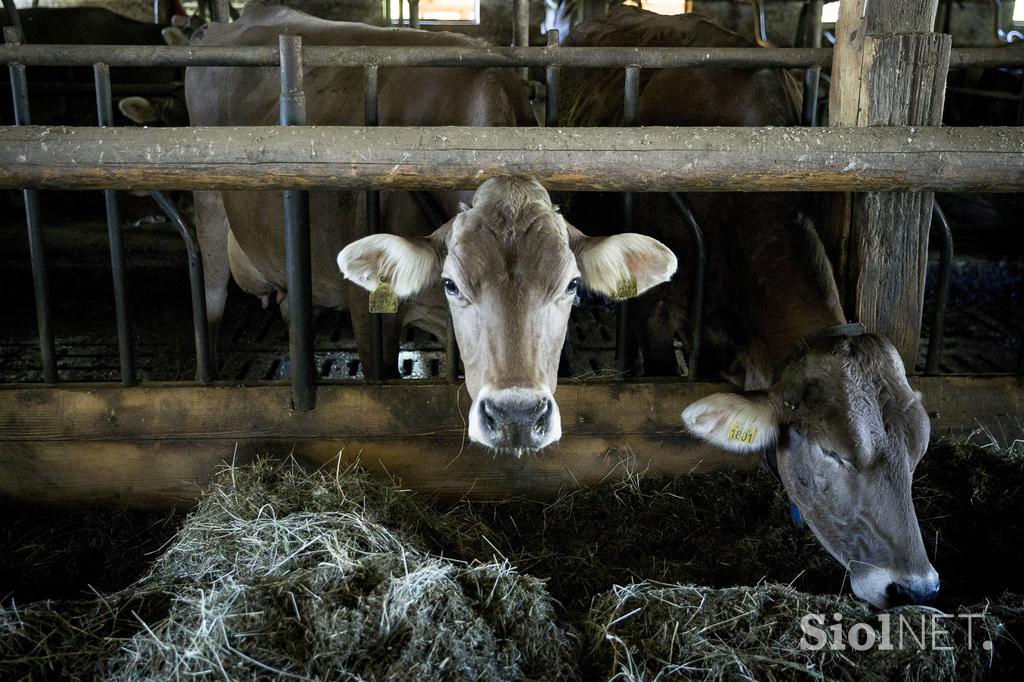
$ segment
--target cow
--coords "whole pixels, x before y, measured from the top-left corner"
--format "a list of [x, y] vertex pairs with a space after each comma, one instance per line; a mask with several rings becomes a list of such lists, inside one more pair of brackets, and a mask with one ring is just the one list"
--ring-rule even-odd
[[[794, 506], [826, 550], [848, 569], [854, 593], [878, 608], [930, 601], [939, 589], [938, 575], [927, 558], [911, 496], [912, 474], [927, 448], [931, 428], [919, 396], [910, 388], [900, 356], [887, 339], [846, 321], [830, 264], [813, 223], [819, 212], [814, 196], [736, 193], [687, 195], [704, 233], [709, 275], [705, 308], [705, 356], [718, 372], [744, 392], [712, 394], [685, 407], [680, 418], [694, 437], [733, 453], [761, 453], [777, 472]], [[794, 86], [783, 70], [694, 69], [644, 70], [638, 109], [639, 125], [799, 125]], [[667, 46], [753, 46], [741, 37], [695, 15], [666, 17], [623, 6], [604, 19], [577, 25], [566, 43], [574, 45]], [[582, 79], [573, 115], [591, 125], [621, 125], [622, 73], [593, 73]], [[679, 235], [669, 243], [679, 254], [683, 273], [695, 249], [682, 222], [663, 195], [636, 195], [633, 224], [656, 236], [674, 232]], [[645, 315], [659, 326], [689, 319], [685, 277], [675, 278], [668, 298], [647, 296]], [[595, 209], [589, 200], [569, 217], [584, 230]]]
[[[185, 45], [188, 40], [181, 28], [135, 21], [98, 7], [73, 7], [69, 8], [35, 8], [18, 10], [24, 42], [29, 44], [110, 45]], [[79, 94], [72, 92], [33, 96], [33, 122], [37, 124], [63, 124], [96, 125], [95, 95], [89, 90]], [[129, 121], [145, 124], [161, 123], [171, 125], [180, 124], [187, 120], [182, 95], [173, 91], [166, 95], [144, 98], [134, 94], [118, 100], [118, 109]], [[182, 69], [169, 67], [135, 68], [114, 66], [110, 73], [112, 85], [130, 83], [145, 86], [172, 86], [182, 80]], [[27, 71], [28, 83], [92, 87], [94, 78], [91, 67], [30, 67]]]
[[[561, 437], [558, 408], [553, 398], [558, 361], [573, 300], [581, 285], [611, 296], [623, 290], [621, 280], [635, 281], [640, 292], [669, 279], [677, 264], [672, 251], [652, 238], [631, 233], [590, 239], [564, 221], [541, 184], [528, 178], [502, 177], [487, 180], [473, 193], [434, 193], [434, 199], [451, 218], [438, 229], [407, 191], [382, 194], [381, 221], [384, 233], [356, 239], [364, 224], [365, 192], [312, 191], [309, 198], [314, 305], [351, 311], [359, 354], [365, 360], [369, 351], [368, 294], [384, 283], [401, 301], [396, 315], [385, 316], [385, 368], [393, 375], [397, 370], [398, 333], [406, 323], [440, 335], [450, 310], [466, 371], [466, 385], [473, 400], [469, 428], [471, 439], [494, 450], [520, 455], [543, 448]], [[229, 264], [237, 282], [251, 294], [266, 296], [287, 290], [281, 192], [196, 192], [196, 219], [203, 257], [210, 322], [215, 326], [223, 313]], [[524, 86], [510, 69], [432, 68], [382, 69], [379, 75], [379, 112], [382, 125], [524, 125], [534, 121]], [[280, 33], [301, 34], [305, 45], [477, 45], [475, 41], [458, 35], [402, 29], [387, 29], [318, 19], [284, 7], [246, 9], [237, 23], [208, 25], [195, 39], [197, 45], [275, 45]], [[193, 125], [270, 125], [277, 121], [279, 81], [276, 69], [190, 68], [186, 75], [186, 96]], [[360, 125], [363, 117], [362, 73], [352, 68], [308, 68], [304, 73], [308, 123], [316, 125]]]

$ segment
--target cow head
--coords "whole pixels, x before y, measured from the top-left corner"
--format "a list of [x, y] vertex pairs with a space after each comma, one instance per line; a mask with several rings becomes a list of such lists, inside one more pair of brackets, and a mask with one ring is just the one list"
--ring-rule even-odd
[[614, 298], [634, 296], [668, 280], [676, 269], [676, 257], [657, 240], [633, 233], [593, 239], [582, 234], [559, 214], [546, 191], [536, 180], [502, 177], [488, 180], [476, 191], [471, 205], [428, 238], [409, 239], [393, 235], [375, 235], [353, 242], [339, 253], [338, 264], [345, 277], [371, 291], [383, 280], [402, 298], [434, 286], [444, 289], [466, 372], [466, 384], [473, 401], [469, 417], [469, 437], [492, 449], [520, 454], [545, 447], [561, 437], [560, 414], [553, 396], [559, 360], [571, 308], [582, 286]]
[[939, 592], [938, 575], [927, 559], [911, 496], [912, 475], [928, 444], [931, 427], [921, 402], [907, 382], [902, 361], [892, 344], [879, 336], [865, 334], [856, 337], [829, 338], [786, 367], [781, 379], [767, 392], [742, 394], [717, 393], [694, 403], [685, 409], [681, 418], [694, 435], [720, 447], [739, 452], [775, 451], [779, 474], [786, 491], [824, 547], [849, 570], [854, 594], [880, 608], [929, 601]]

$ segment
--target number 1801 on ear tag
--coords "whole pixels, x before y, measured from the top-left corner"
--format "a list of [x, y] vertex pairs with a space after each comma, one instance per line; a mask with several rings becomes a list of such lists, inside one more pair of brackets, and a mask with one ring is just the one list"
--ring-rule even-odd
[[380, 278], [377, 287], [369, 296], [369, 312], [380, 314], [392, 314], [397, 313], [398, 309], [399, 300], [398, 296], [384, 278]]

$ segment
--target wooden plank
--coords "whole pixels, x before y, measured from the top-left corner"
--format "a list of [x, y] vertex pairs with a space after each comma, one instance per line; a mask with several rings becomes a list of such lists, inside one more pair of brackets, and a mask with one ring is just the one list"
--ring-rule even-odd
[[[701, 473], [725, 467], [756, 467], [756, 458], [727, 454], [697, 443], [682, 432], [678, 414], [683, 407], [699, 397], [728, 388], [722, 385], [671, 381], [562, 385], [557, 393], [565, 436], [556, 446], [522, 459], [499, 457], [467, 441], [463, 417], [470, 401], [456, 385], [418, 383], [321, 385], [317, 407], [309, 413], [289, 411], [286, 384], [238, 387], [173, 384], [123, 388], [109, 384], [53, 387], [0, 386], [0, 498], [61, 503], [113, 500], [132, 505], [161, 507], [190, 502], [224, 462], [244, 463], [259, 455], [284, 456], [291, 454], [314, 466], [347, 466], [357, 460], [373, 471], [396, 478], [404, 485], [434, 496], [489, 499], [520, 495], [549, 499], [560, 491], [617, 479], [631, 472], [659, 475]], [[922, 377], [911, 382], [924, 393], [935, 437], [963, 437], [982, 427], [1001, 438], [1019, 428], [1024, 411], [1024, 384], [1016, 377], [984, 378]]]
[[[848, 0], [841, 5], [833, 67], [833, 89], [830, 95], [830, 123], [835, 126], [940, 126], [952, 38], [932, 33], [938, 0]], [[912, 193], [863, 194], [847, 200], [850, 210], [834, 210], [823, 235], [827, 250], [840, 271], [839, 283], [849, 317], [890, 338], [910, 368], [917, 356], [923, 307], [924, 283], [933, 197], [930, 192]]]
[[0, 127], [0, 187], [35, 187], [65, 189], [370, 189], [469, 189], [496, 175], [513, 174], [535, 176], [551, 190], [708, 191], [812, 191], [871, 190], [1018, 191], [1024, 186], [1024, 128], [967, 128], [913, 127], [871, 128], [675, 128], [667, 127], [570, 129], [548, 128], [441, 128], [243, 127], [173, 129]]

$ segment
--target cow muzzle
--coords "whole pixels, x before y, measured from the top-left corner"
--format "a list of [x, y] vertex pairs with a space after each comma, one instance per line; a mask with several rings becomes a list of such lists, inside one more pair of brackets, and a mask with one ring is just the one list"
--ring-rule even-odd
[[560, 415], [557, 404], [548, 388], [538, 389], [516, 387], [497, 390], [481, 389], [471, 408], [469, 422], [469, 434], [471, 439], [490, 448], [520, 456], [524, 453], [538, 450], [559, 439], [561, 435]]
[[919, 575], [900, 575], [888, 570], [876, 567], [871, 567], [861, 571], [851, 570], [851, 585], [855, 594], [877, 608], [883, 609], [910, 604], [927, 605], [934, 602], [938, 596], [940, 588], [939, 575], [930, 565], [927, 571]]

